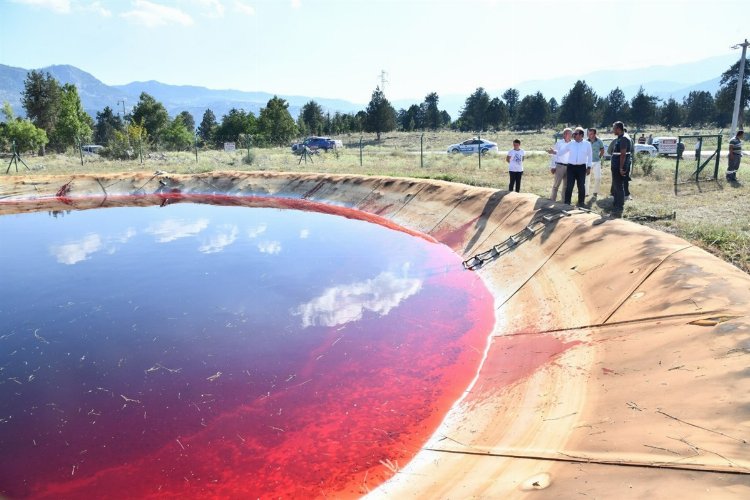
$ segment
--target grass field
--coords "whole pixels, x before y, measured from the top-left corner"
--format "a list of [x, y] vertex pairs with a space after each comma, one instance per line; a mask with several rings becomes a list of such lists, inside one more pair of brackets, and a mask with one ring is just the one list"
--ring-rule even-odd
[[[508, 178], [505, 152], [512, 147], [512, 139], [519, 138], [524, 149], [532, 152], [525, 161], [522, 190], [547, 198], [553, 181], [548, 169], [549, 156], [540, 152], [552, 145], [554, 131], [547, 130], [540, 133], [488, 133], [482, 137], [498, 143], [501, 153], [483, 157], [479, 166], [478, 156], [451, 155], [445, 154], [448, 145], [462, 141], [472, 135], [457, 132], [415, 133], [392, 132], [384, 135], [379, 143], [372, 134], [336, 137], [344, 142], [344, 148], [337, 153], [319, 153], [307, 161], [291, 153], [289, 147], [251, 149], [249, 157], [246, 149], [229, 152], [209, 150], [194, 152], [145, 154], [143, 161], [109, 161], [93, 155], [84, 157], [83, 166], [78, 154], [23, 157], [31, 172], [20, 165], [18, 174], [12, 166], [10, 175], [65, 174], [98, 172], [163, 171], [174, 173], [191, 173], [226, 170], [255, 171], [344, 173], [439, 179], [507, 190]], [[674, 184], [675, 158], [660, 158], [644, 168], [636, 166], [631, 184], [632, 201], [627, 201], [623, 217], [682, 237], [730, 262], [746, 272], [750, 272], [750, 194], [750, 160], [744, 159], [739, 173], [740, 187], [732, 186], [723, 180], [727, 159], [721, 157], [718, 182], [681, 183], [676, 194]], [[605, 213], [611, 208], [611, 199], [605, 197], [608, 192], [610, 179], [608, 164], [604, 164], [600, 197], [588, 206], [596, 213]], [[680, 169], [687, 174], [696, 167], [689, 145]], [[648, 130], [645, 134], [677, 136], [700, 132], [695, 130], [671, 131]], [[610, 133], [602, 133], [601, 138], [612, 138]], [[719, 133], [714, 130], [699, 133]], [[6, 157], [3, 167], [9, 166]], [[360, 139], [362, 144], [360, 165]]]

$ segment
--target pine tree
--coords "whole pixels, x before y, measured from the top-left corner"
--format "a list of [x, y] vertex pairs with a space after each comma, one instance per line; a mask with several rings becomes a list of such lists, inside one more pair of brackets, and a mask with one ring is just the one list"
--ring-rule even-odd
[[375, 132], [377, 136], [377, 140], [380, 141], [382, 133], [391, 131], [396, 128], [396, 111], [385, 97], [378, 85], [373, 93], [370, 101], [365, 112], [365, 117], [364, 130], [370, 132]]

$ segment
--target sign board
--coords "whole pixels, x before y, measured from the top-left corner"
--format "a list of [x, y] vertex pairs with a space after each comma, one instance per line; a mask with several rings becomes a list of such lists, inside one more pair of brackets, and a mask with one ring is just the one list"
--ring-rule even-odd
[[224, 142], [224, 151], [227, 152], [232, 152], [236, 150], [236, 146], [234, 142]]
[[658, 154], [677, 154], [677, 142], [678, 142], [677, 138], [660, 138], [658, 144]]

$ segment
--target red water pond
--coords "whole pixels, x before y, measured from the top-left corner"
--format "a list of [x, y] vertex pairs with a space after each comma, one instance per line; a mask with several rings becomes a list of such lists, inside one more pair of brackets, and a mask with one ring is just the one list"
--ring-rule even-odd
[[0, 494], [7, 497], [66, 498], [354, 497], [368, 492], [405, 465], [432, 433], [475, 375], [494, 320], [491, 296], [477, 276], [463, 269], [459, 257], [444, 245], [355, 216], [351, 210], [295, 210], [182, 202], [166, 205], [32, 213], [0, 217], [0, 451]]

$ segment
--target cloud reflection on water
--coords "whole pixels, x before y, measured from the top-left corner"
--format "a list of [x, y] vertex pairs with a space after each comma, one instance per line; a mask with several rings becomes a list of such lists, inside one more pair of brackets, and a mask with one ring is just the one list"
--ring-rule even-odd
[[221, 227], [219, 232], [210, 238], [209, 241], [200, 246], [198, 250], [203, 253], [207, 254], [221, 252], [226, 247], [235, 242], [239, 233], [238, 227], [234, 225], [226, 225]]
[[282, 249], [282, 244], [278, 241], [262, 241], [257, 246], [258, 250], [262, 253], [273, 255], [280, 253]]
[[300, 305], [292, 312], [296, 315], [302, 316], [302, 326], [334, 326], [360, 320], [363, 316], [365, 311], [372, 311], [382, 316], [386, 315], [403, 301], [417, 293], [422, 288], [422, 279], [399, 277], [392, 272], [387, 271], [381, 273], [373, 279], [328, 288], [321, 295], [306, 303]]
[[154, 235], [158, 243], [167, 243], [182, 238], [197, 235], [208, 227], [209, 223], [209, 219], [205, 218], [200, 218], [193, 222], [189, 222], [178, 219], [168, 219], [158, 223], [151, 224], [146, 230], [147, 233]]
[[138, 233], [132, 228], [128, 228], [123, 233], [108, 237], [103, 237], [96, 233], [91, 233], [78, 240], [73, 241], [62, 245], [54, 245], [50, 247], [50, 252], [56, 259], [59, 264], [72, 265], [86, 260], [94, 253], [104, 250], [109, 254], [113, 254], [117, 251], [118, 247], [115, 243], [123, 244]]

